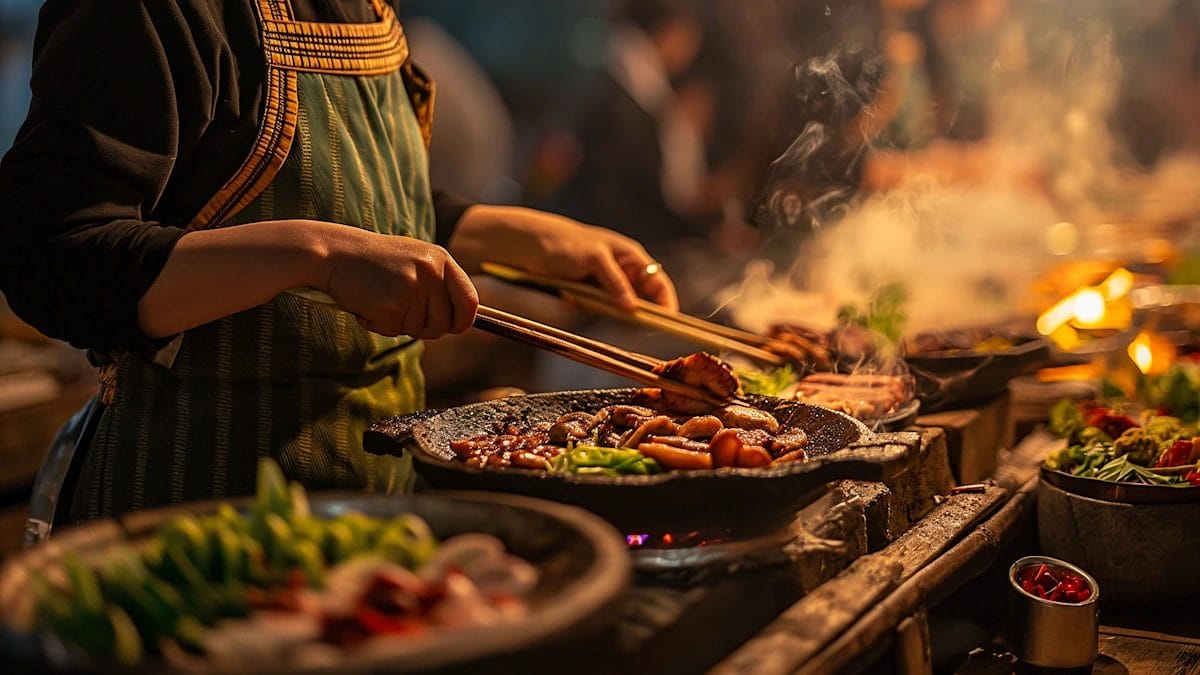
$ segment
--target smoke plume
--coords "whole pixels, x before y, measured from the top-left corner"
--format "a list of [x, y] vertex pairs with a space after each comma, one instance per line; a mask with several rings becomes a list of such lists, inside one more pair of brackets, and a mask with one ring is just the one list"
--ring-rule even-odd
[[[830, 327], [841, 303], [862, 303], [886, 283], [901, 282], [908, 288], [908, 334], [1002, 321], [1019, 312], [1031, 313], [1025, 293], [1062, 251], [1049, 251], [1046, 236], [1051, 226], [1065, 219], [1077, 224], [1084, 237], [1072, 254], [1087, 255], [1088, 230], [1131, 212], [1144, 184], [1132, 181], [1132, 161], [1110, 129], [1124, 73], [1118, 48], [1154, 15], [1153, 3], [1032, 0], [1010, 3], [1007, 15], [990, 30], [986, 58], [980, 59], [978, 43], [962, 48], [973, 53], [947, 55], [962, 58], [985, 95], [987, 134], [949, 181], [945, 172], [913, 172], [890, 190], [872, 195], [856, 195], [862, 158], [880, 150], [864, 140], [857, 146], [837, 125], [861, 111], [871, 114], [873, 88], [879, 78], [871, 61], [859, 59], [860, 67], [848, 78], [845, 51], [797, 66], [798, 95], [813, 97], [815, 117], [773, 166], [759, 213], [760, 224], [774, 231], [801, 233], [794, 251], [749, 265], [741, 285], [730, 290], [725, 304], [736, 323], [757, 331], [774, 322], [795, 322]], [[944, 163], [963, 162], [961, 156], [948, 154]]]

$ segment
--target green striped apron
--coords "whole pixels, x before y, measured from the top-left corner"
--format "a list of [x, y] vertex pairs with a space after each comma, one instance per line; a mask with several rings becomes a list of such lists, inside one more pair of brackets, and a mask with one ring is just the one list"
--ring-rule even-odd
[[[122, 353], [101, 377], [107, 405], [86, 456], [72, 509], [73, 519], [93, 518], [191, 500], [253, 493], [258, 457], [275, 457], [287, 475], [309, 487], [402, 491], [412, 486], [410, 461], [367, 454], [362, 450], [362, 434], [371, 421], [422, 407], [424, 386], [418, 340], [380, 336], [363, 330], [351, 316], [286, 293], [267, 303], [186, 332], [156, 355]], [[303, 219], [330, 221], [379, 233], [432, 240], [434, 221], [426, 158], [433, 86], [409, 61], [407, 45], [394, 12], [379, 0], [371, 0], [379, 21], [367, 24], [331, 24], [295, 21], [286, 0], [258, 0], [266, 68], [263, 123], [253, 150], [238, 171], [203, 208], [189, 228], [227, 227], [264, 220]]]

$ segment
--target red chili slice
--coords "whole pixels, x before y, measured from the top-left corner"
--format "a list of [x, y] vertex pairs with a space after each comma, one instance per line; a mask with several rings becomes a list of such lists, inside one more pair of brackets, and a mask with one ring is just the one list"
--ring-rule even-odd
[[1192, 450], [1192, 441], [1189, 439], [1176, 441], [1169, 449], [1162, 454], [1154, 468], [1164, 468], [1185, 465]]
[[1024, 591], [1030, 594], [1050, 601], [1076, 603], [1085, 601], [1093, 593], [1083, 577], [1065, 570], [1053, 568], [1046, 564], [1030, 565], [1017, 572], [1017, 582]]

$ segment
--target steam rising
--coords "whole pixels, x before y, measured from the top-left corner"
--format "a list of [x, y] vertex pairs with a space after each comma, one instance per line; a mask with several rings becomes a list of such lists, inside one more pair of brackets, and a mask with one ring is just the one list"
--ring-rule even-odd
[[1054, 258], [1046, 244], [1047, 230], [1063, 219], [1078, 223], [1084, 232], [1112, 218], [1145, 210], [1134, 191], [1143, 187], [1130, 180], [1130, 161], [1109, 130], [1122, 76], [1113, 27], [1136, 28], [1149, 10], [1143, 4], [1103, 0], [1095, 3], [1033, 1], [1014, 5], [1007, 19], [994, 32], [994, 51], [985, 73], [988, 140], [978, 151], [973, 179], [949, 182], [916, 172], [891, 191], [853, 200], [855, 161], [867, 146], [854, 147], [837, 129], [836, 121], [868, 105], [874, 74], [870, 63], [849, 77], [840, 51], [796, 68], [800, 97], [817, 93], [814, 116], [788, 150], [773, 164], [758, 220], [766, 229], [810, 233], [793, 256], [774, 256], [790, 260], [790, 268], [759, 260], [748, 267], [743, 282], [724, 299], [736, 323], [761, 332], [772, 322], [794, 322], [831, 327], [840, 304], [863, 302], [885, 283], [904, 282], [908, 291], [908, 334], [1002, 321], [1016, 312], [1034, 313], [1023, 296]]

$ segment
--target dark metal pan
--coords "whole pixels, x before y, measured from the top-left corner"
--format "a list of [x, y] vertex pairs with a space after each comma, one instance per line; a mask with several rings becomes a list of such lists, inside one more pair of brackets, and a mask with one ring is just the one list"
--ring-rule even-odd
[[905, 356], [905, 361], [917, 383], [917, 394], [926, 413], [958, 407], [1004, 393], [1009, 380], [1029, 372], [1047, 363], [1050, 357], [1049, 345], [1042, 339], [1037, 337], [1019, 337], [1011, 349], [993, 352], [957, 351], [918, 353]]
[[871, 430], [889, 432], [901, 431], [913, 425], [920, 413], [921, 403], [919, 399], [914, 398], [892, 412], [875, 420], [869, 420], [863, 421]]
[[915, 434], [872, 434], [862, 423], [846, 415], [814, 405], [760, 396], [747, 396], [754, 405], [775, 415], [784, 428], [802, 429], [809, 436], [808, 461], [760, 469], [728, 468], [705, 471], [668, 472], [651, 476], [606, 477], [563, 475], [524, 469], [471, 467], [457, 460], [449, 447], [450, 441], [493, 432], [494, 424], [516, 420], [531, 423], [550, 421], [570, 411], [590, 411], [629, 401], [635, 389], [614, 389], [519, 396], [378, 422], [363, 438], [368, 451], [386, 455], [411, 451], [416, 469], [434, 487], [519, 493], [580, 506], [606, 518], [625, 532], [737, 531], [739, 535], [778, 530], [793, 518], [796, 511], [822, 494], [828, 481], [845, 478], [877, 480], [899, 469], [920, 441]]

